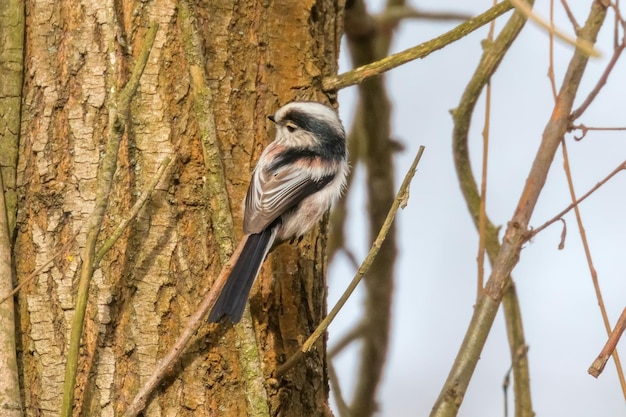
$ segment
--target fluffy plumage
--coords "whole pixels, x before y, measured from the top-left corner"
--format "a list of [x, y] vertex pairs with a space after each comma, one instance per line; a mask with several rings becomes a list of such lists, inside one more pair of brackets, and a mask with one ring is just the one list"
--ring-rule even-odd
[[268, 118], [276, 124], [276, 138], [264, 150], [252, 175], [251, 181], [244, 203], [244, 246], [209, 316], [209, 322], [216, 322], [225, 317], [237, 323], [241, 318], [253, 283], [267, 254], [275, 243], [302, 235], [317, 223], [335, 199], [339, 197], [344, 187], [348, 168], [344, 129], [335, 111], [326, 105], [314, 102], [293, 102], [284, 106]]

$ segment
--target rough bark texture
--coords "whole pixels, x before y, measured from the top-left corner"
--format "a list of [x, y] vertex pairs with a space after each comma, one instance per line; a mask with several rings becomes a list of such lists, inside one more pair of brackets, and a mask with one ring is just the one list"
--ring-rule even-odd
[[[189, 80], [175, 0], [157, 0], [150, 2], [83, 0], [75, 2], [27, 0], [25, 75], [18, 171], [18, 230], [15, 250], [18, 280], [37, 269], [82, 228], [94, 205], [97, 167], [101, 159], [111, 97], [125, 85], [150, 20], [161, 25], [136, 96], [118, 156], [118, 167], [101, 238], [105, 239], [127, 211], [167, 155], [176, 161], [173, 173], [158, 186], [146, 208], [103, 261], [93, 278], [83, 337], [75, 397], [74, 416], [118, 416], [172, 342], [221, 267], [207, 209], [210, 197], [203, 194], [204, 161], [189, 93]], [[218, 138], [226, 172], [226, 181], [237, 232], [241, 224], [240, 205], [254, 164], [273, 133], [265, 117], [293, 98], [328, 101], [319, 88], [320, 77], [335, 74], [341, 27], [340, 6], [332, 1], [278, 1], [200, 1], [190, 4], [203, 44], [208, 86], [212, 89]], [[52, 264], [18, 295], [20, 338], [20, 369], [27, 415], [48, 416], [59, 415], [68, 338], [74, 306], [75, 284], [85, 241], [84, 230], [77, 236], [73, 251]], [[284, 245], [273, 253], [251, 295], [252, 314], [266, 378], [317, 325], [325, 310], [325, 273], [324, 232], [309, 234], [299, 245]], [[235, 333], [231, 327], [204, 326], [166, 383], [154, 395], [145, 411], [146, 416], [246, 415], [248, 409]], [[266, 386], [271, 415], [321, 415], [328, 409], [324, 345], [281, 380]]]

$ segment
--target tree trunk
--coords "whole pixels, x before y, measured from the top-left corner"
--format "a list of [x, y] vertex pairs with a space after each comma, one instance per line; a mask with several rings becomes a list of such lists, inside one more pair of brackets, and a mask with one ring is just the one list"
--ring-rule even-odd
[[0, 352], [0, 407], [3, 417], [21, 417], [23, 409], [20, 393], [16, 346], [16, 327], [14, 301], [11, 295], [14, 284], [14, 273], [11, 242], [15, 231], [16, 209], [16, 170], [18, 143], [18, 133], [20, 129], [20, 107], [23, 70], [24, 4], [19, 0], [7, 0], [0, 3], [0, 193], [0, 266]]
[[[341, 30], [341, 6], [332, 0], [295, 2], [289, 0], [242, 2], [221, 1], [193, 2], [186, 10], [174, 0], [147, 2], [84, 0], [73, 2], [33, 0], [26, 3], [25, 61], [21, 134], [17, 170], [18, 214], [13, 254], [19, 282], [49, 260], [70, 241], [75, 243], [18, 293], [18, 357], [26, 416], [57, 416], [61, 407], [70, 333], [76, 302], [76, 286], [84, 257], [87, 221], [96, 204], [98, 178], [115, 100], [129, 80], [150, 23], [155, 20], [160, 27], [125, 123], [111, 190], [97, 249], [106, 241], [168, 156], [173, 162], [139, 215], [100, 263], [92, 278], [83, 332], [73, 406], [74, 416], [120, 416], [159, 359], [165, 354], [221, 269], [220, 249], [225, 243], [215, 238], [226, 225], [211, 223], [215, 202], [202, 181], [210, 177], [204, 161], [201, 112], [192, 90], [193, 68], [183, 29], [187, 23], [200, 42], [204, 71], [203, 82], [212, 91], [211, 103], [203, 102], [214, 114], [225, 181], [237, 237], [241, 237], [241, 204], [254, 164], [274, 133], [265, 117], [290, 100], [303, 99], [330, 102], [320, 91], [321, 77], [335, 74]], [[270, 415], [294, 416], [326, 414], [328, 393], [324, 342], [281, 380], [265, 383], [272, 373], [312, 330], [325, 313], [325, 234], [315, 230], [297, 245], [285, 244], [272, 254], [251, 294], [254, 351], [243, 349], [247, 332], [228, 326], [204, 325], [164, 384], [152, 396], [144, 413], [148, 416], [251, 415], [261, 397]], [[261, 370], [261, 379], [251, 376], [250, 367]]]

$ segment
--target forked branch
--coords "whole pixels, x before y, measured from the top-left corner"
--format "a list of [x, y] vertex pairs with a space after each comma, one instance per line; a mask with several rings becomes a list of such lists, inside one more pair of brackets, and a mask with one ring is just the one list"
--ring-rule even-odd
[[107, 139], [105, 153], [97, 177], [97, 186], [95, 206], [87, 222], [87, 237], [82, 259], [82, 264], [77, 293], [75, 311], [71, 327], [69, 347], [67, 355], [61, 417], [70, 417], [72, 413], [81, 337], [82, 337], [85, 314], [88, 301], [90, 281], [93, 276], [96, 257], [95, 249], [108, 203], [109, 196], [117, 166], [118, 151], [120, 143], [129, 115], [130, 102], [136, 91], [139, 84], [139, 80], [145, 68], [159, 26], [154, 22], [147, 31], [144, 44], [127, 84], [112, 101], [109, 108]]
[[[558, 147], [569, 126], [569, 117], [581, 80], [589, 59], [588, 55], [577, 49], [574, 53], [567, 70], [552, 113], [543, 133], [541, 142], [513, 216], [509, 222], [498, 254], [493, 263], [493, 269], [485, 287], [484, 293], [480, 295], [475, 307], [473, 315], [456, 359], [431, 413], [431, 417], [451, 417], [456, 415], [461, 404], [486, 340], [494, 321], [501, 301], [510, 282], [510, 275], [519, 259], [522, 247], [528, 234], [528, 224], [540, 194], [546, 181], [547, 175]], [[594, 1], [586, 23], [580, 32], [580, 37], [594, 43], [605, 19], [608, 6], [599, 1]]]

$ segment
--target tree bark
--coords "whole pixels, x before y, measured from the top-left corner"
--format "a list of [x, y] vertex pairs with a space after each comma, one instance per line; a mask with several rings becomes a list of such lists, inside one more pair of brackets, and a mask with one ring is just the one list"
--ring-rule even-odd
[[20, 393], [16, 346], [16, 327], [14, 301], [11, 295], [15, 278], [12, 255], [16, 216], [16, 171], [18, 144], [20, 125], [21, 91], [23, 78], [24, 4], [19, 0], [8, 0], [0, 3], [0, 193], [0, 267], [0, 309], [0, 376], [0, 409], [5, 417], [19, 417], [23, 415], [23, 406]]
[[[19, 361], [26, 415], [58, 416], [61, 404], [67, 352], [88, 217], [94, 209], [98, 168], [103, 156], [111, 105], [128, 81], [151, 21], [160, 24], [157, 36], [123, 130], [113, 185], [99, 240], [106, 241], [168, 156], [174, 166], [154, 190], [150, 201], [96, 269], [92, 280], [81, 346], [73, 409], [74, 416], [120, 416], [136, 391], [171, 345], [223, 264], [217, 230], [225, 225], [210, 223], [214, 196], [205, 191], [206, 165], [192, 94], [189, 56], [185, 51], [179, 3], [169, 0], [146, 2], [82, 0], [76, 3], [33, 0], [26, 4], [26, 51], [17, 178], [18, 207], [15, 258], [18, 281], [23, 280], [73, 238], [74, 247], [49, 266], [18, 294]], [[232, 2], [223, 0], [189, 3], [190, 19], [203, 51], [204, 83], [211, 93], [218, 143], [236, 233], [240, 236], [240, 207], [253, 166], [273, 133], [265, 117], [295, 98], [331, 102], [321, 91], [321, 78], [336, 74], [343, 6], [331, 0], [317, 1]], [[249, 360], [258, 360], [270, 415], [324, 415], [328, 408], [324, 342], [282, 380], [265, 383], [276, 367], [299, 346], [325, 313], [325, 232], [314, 231], [297, 245], [282, 245], [270, 257], [251, 295], [252, 328], [259, 359], [251, 359], [240, 348], [242, 335], [229, 326], [203, 325], [170, 376], [151, 398], [143, 415], [209, 415], [238, 416], [251, 414], [253, 407], [248, 395], [253, 381], [245, 374]]]

